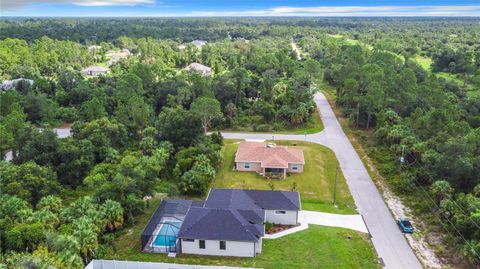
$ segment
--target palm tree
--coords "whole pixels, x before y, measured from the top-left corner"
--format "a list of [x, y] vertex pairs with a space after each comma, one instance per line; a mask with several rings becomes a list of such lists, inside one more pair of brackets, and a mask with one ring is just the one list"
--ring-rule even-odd
[[435, 197], [437, 201], [439, 204], [442, 200], [449, 199], [454, 190], [451, 187], [449, 182], [444, 180], [438, 180], [433, 183], [431, 187], [431, 191]]
[[38, 222], [42, 223], [45, 227], [52, 229], [57, 227], [60, 223], [59, 219], [58, 214], [52, 212], [47, 210], [42, 210], [38, 211], [35, 211], [28, 220], [34, 223], [34, 222]]
[[29, 206], [27, 202], [15, 196], [2, 195], [0, 199], [0, 218], [4, 218], [21, 222], [25, 221], [31, 214], [33, 210]]
[[79, 244], [80, 255], [81, 255], [86, 265], [90, 259], [94, 256], [97, 249], [99, 245], [98, 240], [97, 228], [90, 219], [83, 217], [76, 221], [74, 230], [73, 235]]
[[47, 210], [52, 212], [53, 213], [58, 213], [63, 206], [62, 201], [62, 199], [56, 196], [52, 195], [49, 195], [42, 198], [37, 205], [37, 210]]
[[108, 231], [113, 231], [123, 226], [124, 217], [123, 219], [124, 211], [122, 207], [118, 202], [112, 200], [108, 200], [102, 205], [101, 209], [103, 216], [103, 217], [106, 222], [106, 227]]

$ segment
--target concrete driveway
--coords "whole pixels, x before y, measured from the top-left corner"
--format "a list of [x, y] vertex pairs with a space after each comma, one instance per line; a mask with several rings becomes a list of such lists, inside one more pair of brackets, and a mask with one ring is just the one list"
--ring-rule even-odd
[[299, 222], [302, 224], [312, 224], [326, 226], [334, 227], [338, 227], [350, 229], [365, 233], [368, 233], [368, 230], [363, 220], [361, 215], [348, 215], [325, 213], [321, 212], [309, 211], [305, 211], [301, 210], [303, 211], [299, 211]]
[[359, 157], [343, 130], [337, 119], [326, 98], [322, 93], [316, 93], [314, 99], [325, 127], [324, 131], [314, 134], [306, 135], [289, 135], [267, 134], [245, 133], [221, 133], [226, 139], [247, 139], [288, 140], [307, 141], [323, 145], [334, 151], [357, 207], [357, 209], [363, 217], [372, 237], [372, 242], [379, 256], [387, 268], [404, 269], [404, 268], [413, 269], [422, 268], [421, 264], [403, 235], [399, 230], [393, 217]]

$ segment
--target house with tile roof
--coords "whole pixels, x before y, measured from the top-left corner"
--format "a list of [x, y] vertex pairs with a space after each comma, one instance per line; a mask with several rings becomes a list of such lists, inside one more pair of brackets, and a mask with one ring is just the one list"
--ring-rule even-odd
[[238, 149], [235, 155], [235, 169], [238, 171], [254, 171], [264, 176], [285, 178], [287, 173], [302, 173], [305, 163], [303, 152], [301, 149], [283, 146], [277, 146], [274, 144], [262, 142], [252, 142], [246, 141], [244, 142], [240, 142]]
[[293, 225], [298, 224], [298, 211], [301, 210], [299, 192], [259, 190], [227, 189], [212, 189], [204, 202], [184, 200], [164, 200], [154, 214], [142, 233], [142, 250], [148, 252], [170, 252], [188, 254], [223, 256], [253, 257], [262, 252], [262, 239], [265, 234], [265, 222], [278, 224]]

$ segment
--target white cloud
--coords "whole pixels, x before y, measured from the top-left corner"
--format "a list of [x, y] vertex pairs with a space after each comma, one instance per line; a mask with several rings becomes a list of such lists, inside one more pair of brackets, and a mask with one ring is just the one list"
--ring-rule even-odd
[[203, 17], [226, 16], [238, 17], [253, 16], [304, 16], [333, 17], [346, 16], [367, 17], [396, 16], [480, 16], [480, 5], [467, 5], [463, 6], [327, 6], [305, 7], [299, 7], [281, 6], [263, 10], [231, 11], [195, 11], [184, 15], [187, 16], [199, 16]]
[[32, 4], [42, 3], [55, 4], [73, 4], [81, 6], [123, 6], [146, 5], [155, 5], [155, 0], [0, 0], [0, 10], [17, 10], [28, 6]]
[[[436, 6], [432, 5], [414, 6], [393, 6], [321, 6], [303, 7], [281, 6], [257, 10], [201, 11], [170, 12], [154, 13], [158, 10], [152, 10], [152, 12], [138, 13], [133, 9], [128, 13], [105, 14], [89, 13], [88, 16], [115, 16], [138, 17], [146, 16], [165, 17], [236, 17], [259, 16], [271, 17], [275, 16], [296, 17], [371, 17], [394, 16], [402, 17], [415, 16], [480, 16], [480, 5], [468, 5]], [[4, 15], [18, 15], [23, 10], [35, 3], [36, 4], [46, 3], [51, 4], [74, 4], [80, 6], [133, 6], [138, 5], [167, 8], [172, 6], [166, 5], [164, 1], [157, 2], [156, 0], [0, 0], [0, 9]], [[69, 16], [69, 14], [47, 14], [50, 16]]]

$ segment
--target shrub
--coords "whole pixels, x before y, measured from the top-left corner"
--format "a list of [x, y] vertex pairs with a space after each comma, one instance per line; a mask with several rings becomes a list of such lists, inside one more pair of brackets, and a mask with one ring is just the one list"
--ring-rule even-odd
[[282, 130], [285, 128], [285, 124], [284, 126], [283, 122], [274, 122], [273, 125], [273, 130], [277, 131]]
[[265, 228], [267, 231], [273, 228], [273, 224], [267, 221], [266, 223], [265, 221]]
[[254, 126], [254, 129], [255, 131], [268, 132], [272, 130], [272, 126], [268, 124], [261, 124]]
[[213, 143], [217, 144], [221, 146], [223, 145], [223, 137], [220, 132], [213, 132], [210, 137], [211, 137], [212, 144]]

